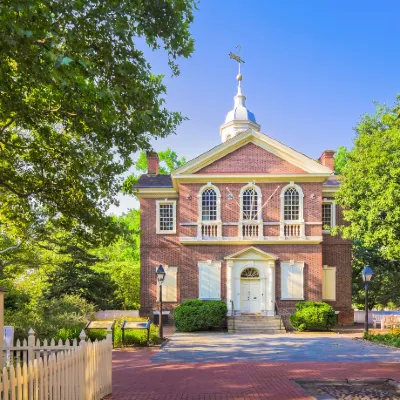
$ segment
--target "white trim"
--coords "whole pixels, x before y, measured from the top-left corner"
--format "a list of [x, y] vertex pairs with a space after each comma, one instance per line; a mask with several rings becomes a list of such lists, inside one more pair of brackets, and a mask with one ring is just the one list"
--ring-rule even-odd
[[228, 245], [232, 244], [236, 245], [241, 244], [245, 245], [248, 244], [283, 244], [281, 245], [290, 244], [303, 244], [307, 245], [316, 244], [320, 244], [323, 240], [323, 236], [308, 236], [304, 238], [297, 237], [293, 237], [281, 238], [277, 236], [265, 236], [260, 239], [258, 237], [253, 239], [243, 239], [239, 237], [206, 238], [199, 239], [198, 237], [179, 237], [180, 242], [185, 245]]
[[324, 281], [324, 277], [322, 277], [322, 300], [332, 301], [336, 301], [337, 297], [336, 282], [337, 284], [337, 269], [336, 267], [332, 267], [325, 265], [323, 267], [323, 271], [326, 270], [334, 270], [334, 298], [325, 298], [324, 295], [324, 287], [323, 289]]
[[[209, 223], [213, 223], [217, 224], [217, 237], [222, 237], [222, 232], [221, 209], [221, 193], [219, 188], [210, 182], [207, 183], [207, 184], [201, 187], [199, 191], [197, 196], [198, 200], [198, 219], [197, 223], [198, 229], [198, 237], [201, 238], [202, 236], [202, 222]], [[217, 211], [216, 220], [208, 221], [202, 221], [202, 196], [203, 192], [208, 189], [211, 189], [215, 191], [216, 195], [216, 203]]]
[[[241, 188], [239, 196], [240, 206], [240, 213], [238, 231], [238, 235], [240, 239], [243, 239], [243, 226], [246, 224], [251, 224], [258, 225], [258, 239], [262, 241], [263, 235], [263, 231], [262, 208], [262, 192], [260, 188], [253, 182], [249, 182], [249, 183]], [[257, 194], [257, 220], [247, 219], [243, 219], [243, 196], [244, 192], [249, 189], [253, 189]]]
[[[322, 209], [323, 204], [331, 204], [331, 216], [330, 229], [331, 229], [336, 226], [336, 201], [331, 199], [323, 198], [322, 204], [321, 207]], [[323, 233], [326, 234], [330, 234], [330, 230], [323, 229]]]
[[229, 255], [224, 258], [226, 260], [235, 260], [233, 259], [247, 260], [244, 258], [238, 257], [245, 253], [249, 251], [254, 251], [262, 256], [266, 260], [276, 260], [279, 258], [271, 254], [267, 253], [260, 249], [252, 246], [251, 246], [247, 248], [239, 251], [233, 254]]
[[[177, 221], [176, 212], [176, 200], [170, 200], [167, 199], [163, 200], [157, 200], [156, 203], [156, 234], [176, 234], [176, 219]], [[173, 230], [161, 230], [160, 227], [160, 213], [159, 206], [165, 204], [172, 204], [173, 206]]]
[[[294, 183], [292, 180], [290, 183], [283, 187], [280, 193], [280, 237], [285, 239], [285, 224], [300, 224], [300, 238], [304, 239], [305, 237], [304, 210], [304, 193], [300, 185]], [[286, 191], [291, 188], [293, 188], [297, 190], [299, 194], [299, 216], [298, 220], [290, 220], [286, 221], [284, 217], [284, 200]]]

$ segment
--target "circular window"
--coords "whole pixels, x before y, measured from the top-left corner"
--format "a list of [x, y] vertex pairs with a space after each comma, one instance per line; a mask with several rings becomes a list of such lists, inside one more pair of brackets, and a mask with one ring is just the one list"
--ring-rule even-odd
[[255, 268], [247, 268], [242, 271], [241, 276], [243, 278], [259, 278], [259, 271]]

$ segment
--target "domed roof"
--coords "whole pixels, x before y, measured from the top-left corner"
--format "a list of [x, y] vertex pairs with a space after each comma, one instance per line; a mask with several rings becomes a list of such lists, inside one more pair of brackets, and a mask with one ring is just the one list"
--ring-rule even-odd
[[225, 123], [230, 122], [234, 120], [248, 120], [257, 123], [256, 120], [254, 113], [249, 110], [245, 107], [240, 105], [232, 110], [228, 112], [228, 113], [225, 119]]

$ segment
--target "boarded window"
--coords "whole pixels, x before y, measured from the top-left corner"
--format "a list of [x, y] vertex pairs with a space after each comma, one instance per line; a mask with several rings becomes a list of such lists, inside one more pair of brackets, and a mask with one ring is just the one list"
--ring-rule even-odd
[[322, 295], [322, 299], [325, 300], [336, 300], [336, 267], [332, 267], [324, 266], [323, 269]]
[[199, 262], [199, 299], [221, 299], [221, 262]]
[[[162, 285], [162, 294], [163, 302], [177, 302], [177, 275], [178, 267], [171, 267], [169, 266], [164, 268], [166, 273], [165, 279]], [[159, 285], [157, 282], [157, 297], [159, 301]]]
[[291, 299], [300, 300], [304, 299], [304, 262], [282, 262], [281, 265], [281, 299]]

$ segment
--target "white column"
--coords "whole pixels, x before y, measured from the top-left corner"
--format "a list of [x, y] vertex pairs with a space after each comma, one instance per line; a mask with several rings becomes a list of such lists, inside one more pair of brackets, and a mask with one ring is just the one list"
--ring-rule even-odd
[[226, 279], [227, 279], [226, 285], [227, 289], [227, 299], [228, 315], [231, 315], [231, 311], [232, 307], [231, 300], [235, 301], [234, 300], [233, 287], [232, 271], [233, 267], [233, 261], [228, 259], [227, 264], [227, 275]]
[[275, 265], [274, 261], [270, 261], [269, 264], [268, 268], [269, 294], [269, 300], [268, 315], [275, 315]]
[[[235, 288], [234, 303], [235, 311], [241, 311], [241, 298], [240, 281], [240, 277], [235, 276], [234, 278], [235, 282]], [[236, 272], [235, 270], [234, 272]]]

